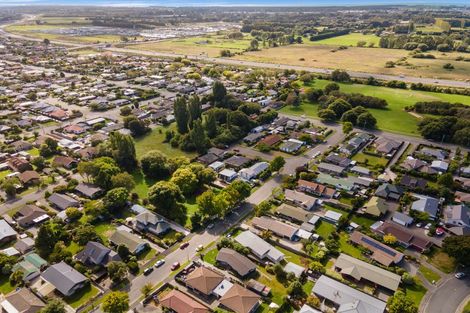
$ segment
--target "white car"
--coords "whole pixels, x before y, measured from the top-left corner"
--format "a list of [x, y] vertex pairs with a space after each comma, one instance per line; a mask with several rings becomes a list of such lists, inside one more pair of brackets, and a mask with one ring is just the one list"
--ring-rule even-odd
[[161, 266], [165, 263], [165, 260], [163, 259], [158, 260], [155, 264], [156, 269], [157, 268]]
[[421, 228], [423, 226], [421, 222], [420, 222], [416, 224], [416, 227]]
[[432, 224], [431, 223], [427, 223], [429, 224], [426, 224], [425, 229], [428, 230], [431, 228]]
[[202, 250], [203, 250], [204, 246], [201, 244], [196, 248], [196, 252], [198, 252]]
[[465, 277], [467, 275], [463, 272], [459, 272], [454, 275], [457, 279], [461, 279]]

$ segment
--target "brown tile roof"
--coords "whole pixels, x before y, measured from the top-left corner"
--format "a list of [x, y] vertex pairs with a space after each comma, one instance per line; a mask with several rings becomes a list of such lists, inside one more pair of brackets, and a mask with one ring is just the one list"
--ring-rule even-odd
[[260, 297], [251, 291], [235, 283], [224, 295], [220, 300], [220, 303], [224, 306], [237, 313], [248, 313], [252, 311], [255, 306], [259, 304]]
[[192, 272], [188, 275], [185, 281], [188, 286], [199, 291], [204, 294], [208, 295], [222, 282], [224, 278], [223, 276], [208, 268], [203, 266], [197, 268]]
[[32, 170], [27, 170], [29, 171], [25, 171], [19, 174], [19, 176], [18, 176], [21, 182], [25, 184], [28, 183], [33, 180], [39, 180], [40, 178], [40, 176], [36, 171]]
[[217, 262], [220, 262], [229, 266], [233, 271], [237, 272], [240, 276], [244, 276], [255, 270], [256, 270], [256, 265], [249, 259], [245, 256], [233, 250], [226, 248], [222, 248], [219, 252], [216, 258]]
[[292, 238], [297, 232], [298, 228], [294, 227], [290, 225], [273, 219], [268, 217], [262, 216], [264, 217], [255, 217], [252, 222], [254, 227], [264, 230], [270, 230], [276, 235], [283, 237]]
[[327, 187], [321, 184], [304, 180], [302, 180], [302, 179], [298, 181], [298, 188], [307, 190], [312, 193], [324, 196], [331, 197], [333, 196], [336, 191], [332, 188]]
[[385, 266], [389, 266], [393, 263], [397, 264], [403, 259], [404, 255], [390, 247], [376, 240], [357, 231], [354, 231], [350, 237], [350, 241], [357, 244], [362, 246], [373, 252], [371, 258]]
[[45, 305], [41, 300], [30, 291], [26, 287], [12, 293], [5, 297], [5, 301], [7, 301], [20, 313], [38, 313]]
[[210, 312], [208, 308], [184, 293], [180, 291], [176, 290], [172, 290], [167, 294], [160, 300], [161, 305], [174, 311], [177, 313], [203, 313]]
[[276, 144], [282, 140], [281, 136], [277, 135], [273, 134], [275, 135], [269, 135], [261, 140], [260, 139], [259, 143], [263, 143], [269, 146], [272, 146]]

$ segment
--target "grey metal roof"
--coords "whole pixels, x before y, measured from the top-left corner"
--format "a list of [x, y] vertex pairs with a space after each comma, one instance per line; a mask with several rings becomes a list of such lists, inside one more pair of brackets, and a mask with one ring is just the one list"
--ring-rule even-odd
[[42, 278], [50, 283], [59, 291], [64, 295], [68, 295], [70, 292], [76, 285], [87, 281], [87, 278], [82, 274], [67, 264], [63, 261], [51, 266], [41, 274]]

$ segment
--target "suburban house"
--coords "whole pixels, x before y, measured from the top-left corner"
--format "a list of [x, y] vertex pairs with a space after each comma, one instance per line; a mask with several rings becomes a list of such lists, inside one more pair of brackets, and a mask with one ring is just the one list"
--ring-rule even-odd
[[55, 289], [65, 296], [70, 296], [80, 289], [84, 287], [88, 283], [88, 279], [82, 274], [70, 266], [66, 263], [62, 261], [62, 262], [52, 265], [41, 274], [42, 279], [51, 284], [55, 287]]
[[400, 142], [390, 139], [385, 139], [387, 138], [380, 137], [375, 140], [374, 144], [377, 152], [381, 153], [382, 154], [389, 155], [393, 153], [401, 146], [402, 142]]
[[109, 240], [113, 245], [117, 246], [122, 245], [127, 247], [132, 254], [138, 254], [145, 250], [149, 246], [148, 242], [147, 242], [136, 235], [129, 232], [125, 230], [118, 229], [110, 236]]
[[374, 196], [370, 198], [370, 199], [364, 206], [362, 209], [363, 212], [370, 215], [377, 217], [378, 217], [385, 214], [388, 210], [388, 206], [387, 202], [383, 199], [376, 196]]
[[268, 259], [273, 262], [277, 263], [284, 259], [284, 254], [268, 243], [250, 231], [245, 231], [235, 237], [235, 241], [246, 247], [250, 249], [251, 253], [261, 260]]
[[0, 304], [2, 313], [38, 313], [47, 305], [32, 292], [28, 288], [24, 287], [9, 294], [5, 296], [3, 300]]
[[238, 177], [238, 173], [235, 171], [231, 169], [226, 168], [224, 169], [218, 173], [218, 178], [227, 183], [229, 183]]
[[376, 196], [379, 197], [386, 199], [398, 201], [402, 195], [403, 191], [401, 187], [392, 184], [386, 183], [384, 183], [378, 187], [375, 193]]
[[336, 196], [337, 191], [334, 189], [315, 182], [312, 182], [300, 179], [298, 182], [298, 184], [297, 188], [301, 191], [321, 197], [328, 198], [332, 198]]
[[429, 164], [422, 160], [413, 158], [414, 157], [409, 156], [401, 165], [404, 169], [417, 171], [423, 173], [432, 174], [436, 174], [437, 170], [433, 169]]
[[433, 157], [439, 160], [443, 160], [447, 158], [449, 154], [447, 151], [440, 149], [427, 147], [423, 147], [419, 152], [427, 156]]
[[293, 240], [297, 234], [298, 228], [277, 220], [264, 216], [260, 217], [255, 217], [252, 221], [253, 226], [258, 229], [266, 231], [270, 231], [276, 236], [290, 240]]
[[92, 184], [80, 182], [75, 188], [75, 191], [81, 195], [89, 199], [94, 199], [101, 195], [104, 191], [102, 189]]
[[25, 254], [34, 249], [35, 243], [34, 239], [30, 237], [28, 237], [21, 239], [17, 240], [14, 246], [14, 248], [22, 254]]
[[165, 308], [177, 313], [208, 313], [210, 312], [209, 308], [193, 298], [186, 294], [181, 291], [173, 289], [166, 294], [159, 300], [161, 305]]
[[302, 147], [304, 144], [304, 142], [296, 139], [288, 139], [287, 141], [283, 142], [279, 148], [279, 150], [288, 153], [295, 153], [299, 151]]
[[445, 208], [444, 213], [444, 217], [446, 225], [450, 227], [450, 231], [455, 234], [462, 234], [470, 232], [470, 209], [464, 204], [460, 204], [458, 205], [450, 205]]
[[106, 266], [109, 262], [114, 261], [121, 261], [120, 256], [115, 252], [109, 248], [98, 242], [91, 241], [86, 244], [84, 249], [75, 255], [75, 259], [82, 263], [86, 265]]
[[71, 197], [66, 195], [57, 193], [53, 193], [47, 199], [51, 205], [55, 207], [60, 210], [65, 210], [70, 207], [79, 207], [80, 203], [78, 201]]
[[357, 259], [345, 254], [341, 253], [334, 265], [335, 270], [342, 274], [342, 275], [353, 279], [358, 282], [362, 281], [366, 281], [385, 288], [391, 291], [396, 291], [398, 288], [401, 281], [401, 276], [366, 262]]
[[285, 219], [292, 221], [292, 222], [300, 224], [306, 222], [310, 220], [314, 214], [303, 209], [299, 207], [293, 206], [283, 203], [276, 209], [276, 213]]
[[205, 296], [210, 296], [215, 288], [224, 280], [224, 276], [204, 266], [200, 266], [195, 268], [192, 272], [188, 274], [185, 280], [186, 286], [191, 289], [200, 293]]
[[23, 172], [18, 175], [18, 178], [23, 185], [25, 186], [39, 183], [40, 179], [40, 174], [33, 170], [28, 170]]
[[1, 219], [0, 222], [0, 243], [2, 244], [16, 239], [17, 235], [17, 232], [3, 219]]
[[57, 156], [53, 159], [52, 164], [55, 166], [59, 167], [63, 167], [67, 169], [70, 169], [74, 167], [78, 164], [78, 161], [68, 156]]
[[257, 177], [264, 171], [269, 168], [269, 163], [265, 162], [258, 162], [248, 168], [241, 169], [238, 173], [240, 177], [248, 181]]
[[373, 313], [384, 313], [386, 308], [386, 303], [376, 298], [351, 287], [329, 277], [324, 275], [322, 275], [316, 282], [312, 291], [316, 295], [321, 299], [324, 299], [334, 304], [337, 308], [337, 312], [350, 312]]
[[435, 219], [437, 217], [439, 210], [439, 201], [438, 199], [427, 196], [415, 194], [413, 194], [413, 197], [417, 198], [419, 200], [414, 201], [411, 206], [411, 210], [419, 211], [420, 212], [427, 213], [431, 219]]
[[36, 253], [27, 253], [23, 258], [23, 260], [15, 264], [12, 269], [13, 272], [17, 271], [21, 271], [23, 274], [23, 282], [29, 282], [40, 275], [41, 271], [46, 267], [48, 263]]
[[346, 157], [340, 155], [336, 153], [331, 153], [323, 160], [326, 162], [345, 168], [349, 166], [351, 164], [352, 160]]
[[234, 250], [226, 248], [222, 248], [218, 253], [216, 259], [217, 264], [230, 269], [236, 273], [241, 277], [244, 277], [253, 272], [256, 271], [256, 265], [250, 259]]
[[37, 206], [33, 204], [29, 204], [23, 206], [15, 213], [14, 218], [18, 225], [24, 228], [27, 228], [33, 226], [42, 222], [49, 219], [49, 215], [44, 210]]
[[317, 199], [318, 198], [313, 197], [301, 192], [294, 190], [288, 189], [284, 190], [285, 200], [298, 206], [301, 207], [306, 210], [311, 210], [318, 204], [322, 202]]
[[169, 223], [162, 219], [158, 217], [154, 214], [148, 211], [136, 215], [135, 220], [135, 226], [139, 231], [148, 232], [152, 233], [158, 236], [163, 235], [171, 230]]
[[255, 144], [257, 142], [264, 137], [264, 134], [262, 133], [249, 133], [245, 138], [244, 136], [243, 141], [249, 145]]
[[29, 170], [33, 170], [33, 168], [29, 162], [26, 159], [17, 157], [13, 157], [8, 160], [8, 164], [10, 168], [14, 171], [19, 172], [23, 172]]
[[449, 165], [447, 162], [438, 160], [436, 160], [431, 163], [431, 168], [437, 171], [442, 173], [447, 172]]
[[411, 217], [401, 212], [396, 211], [393, 215], [391, 220], [396, 223], [403, 226], [407, 227], [411, 225], [413, 223], [414, 219]]
[[267, 136], [261, 140], [260, 140], [258, 144], [264, 144], [270, 147], [272, 147], [282, 141], [282, 137], [276, 134], [272, 134]]
[[411, 247], [421, 252], [422, 252], [430, 248], [432, 244], [432, 242], [423, 237], [417, 236], [415, 234], [403, 227], [386, 221], [381, 224], [375, 231], [383, 235], [387, 235], [391, 234], [396, 238], [398, 243], [406, 248]]
[[427, 183], [427, 181], [421, 178], [416, 178], [408, 175], [404, 175], [401, 179], [400, 181], [400, 185], [410, 189], [423, 189], [426, 187]]
[[241, 313], [251, 313], [255, 312], [258, 308], [260, 304], [260, 296], [247, 289], [236, 283], [234, 283], [232, 287], [219, 299], [220, 305], [234, 312]]
[[240, 170], [242, 168], [246, 166], [252, 162], [252, 160], [243, 156], [235, 155], [225, 160], [224, 162], [226, 166], [227, 167], [232, 168], [236, 170]]
[[346, 168], [336, 165], [328, 163], [322, 162], [321, 163], [317, 165], [318, 170], [321, 172], [339, 176], [343, 174]]
[[392, 264], [397, 264], [401, 262], [404, 257], [403, 254], [376, 240], [357, 231], [354, 231], [350, 237], [350, 241], [367, 249], [372, 252], [371, 258], [381, 264], [385, 266], [389, 266]]

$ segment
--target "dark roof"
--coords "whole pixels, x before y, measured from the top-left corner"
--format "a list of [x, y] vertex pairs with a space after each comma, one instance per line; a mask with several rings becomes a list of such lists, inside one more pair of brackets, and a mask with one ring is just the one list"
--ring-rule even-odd
[[222, 248], [219, 252], [216, 258], [217, 262], [221, 262], [226, 264], [231, 267], [231, 269], [238, 273], [241, 277], [245, 276], [256, 269], [256, 265], [253, 262], [243, 255], [233, 250], [226, 248]]
[[242, 167], [246, 165], [252, 161], [248, 158], [241, 156], [236, 155], [231, 157], [225, 161], [225, 164], [229, 166], [239, 168], [237, 167]]
[[102, 190], [102, 189], [92, 184], [86, 183], [79, 183], [75, 188], [76, 191], [85, 196], [89, 198], [93, 198], [95, 195], [99, 194]]
[[48, 199], [48, 201], [59, 208], [59, 209], [64, 210], [70, 207], [75, 207], [79, 206], [79, 202], [76, 200], [66, 195], [55, 193], [53, 193]]
[[64, 295], [68, 295], [70, 292], [76, 285], [87, 281], [87, 278], [82, 274], [70, 266], [66, 263], [62, 261], [62, 262], [55, 264], [51, 266], [42, 273], [41, 277], [50, 283], [59, 291]]
[[207, 153], [207, 154], [200, 156], [196, 159], [200, 162], [207, 165], [208, 164], [210, 164], [220, 159], [219, 158], [217, 155], [211, 153]]
[[423, 189], [425, 188], [427, 183], [426, 180], [420, 178], [416, 178], [408, 175], [404, 175], [400, 181], [400, 185], [410, 188], [418, 188]]
[[397, 200], [402, 195], [403, 191], [401, 187], [387, 183], [384, 183], [378, 187], [375, 193], [375, 195], [383, 198], [389, 198]]
[[18, 290], [10, 294], [5, 297], [5, 301], [7, 301], [20, 313], [38, 313], [45, 305], [35, 294], [25, 287]]
[[78, 253], [75, 257], [76, 259], [85, 264], [106, 265], [110, 261], [117, 261], [121, 260], [118, 254], [109, 248], [98, 242], [91, 241], [87, 243], [87, 244], [83, 250]]

